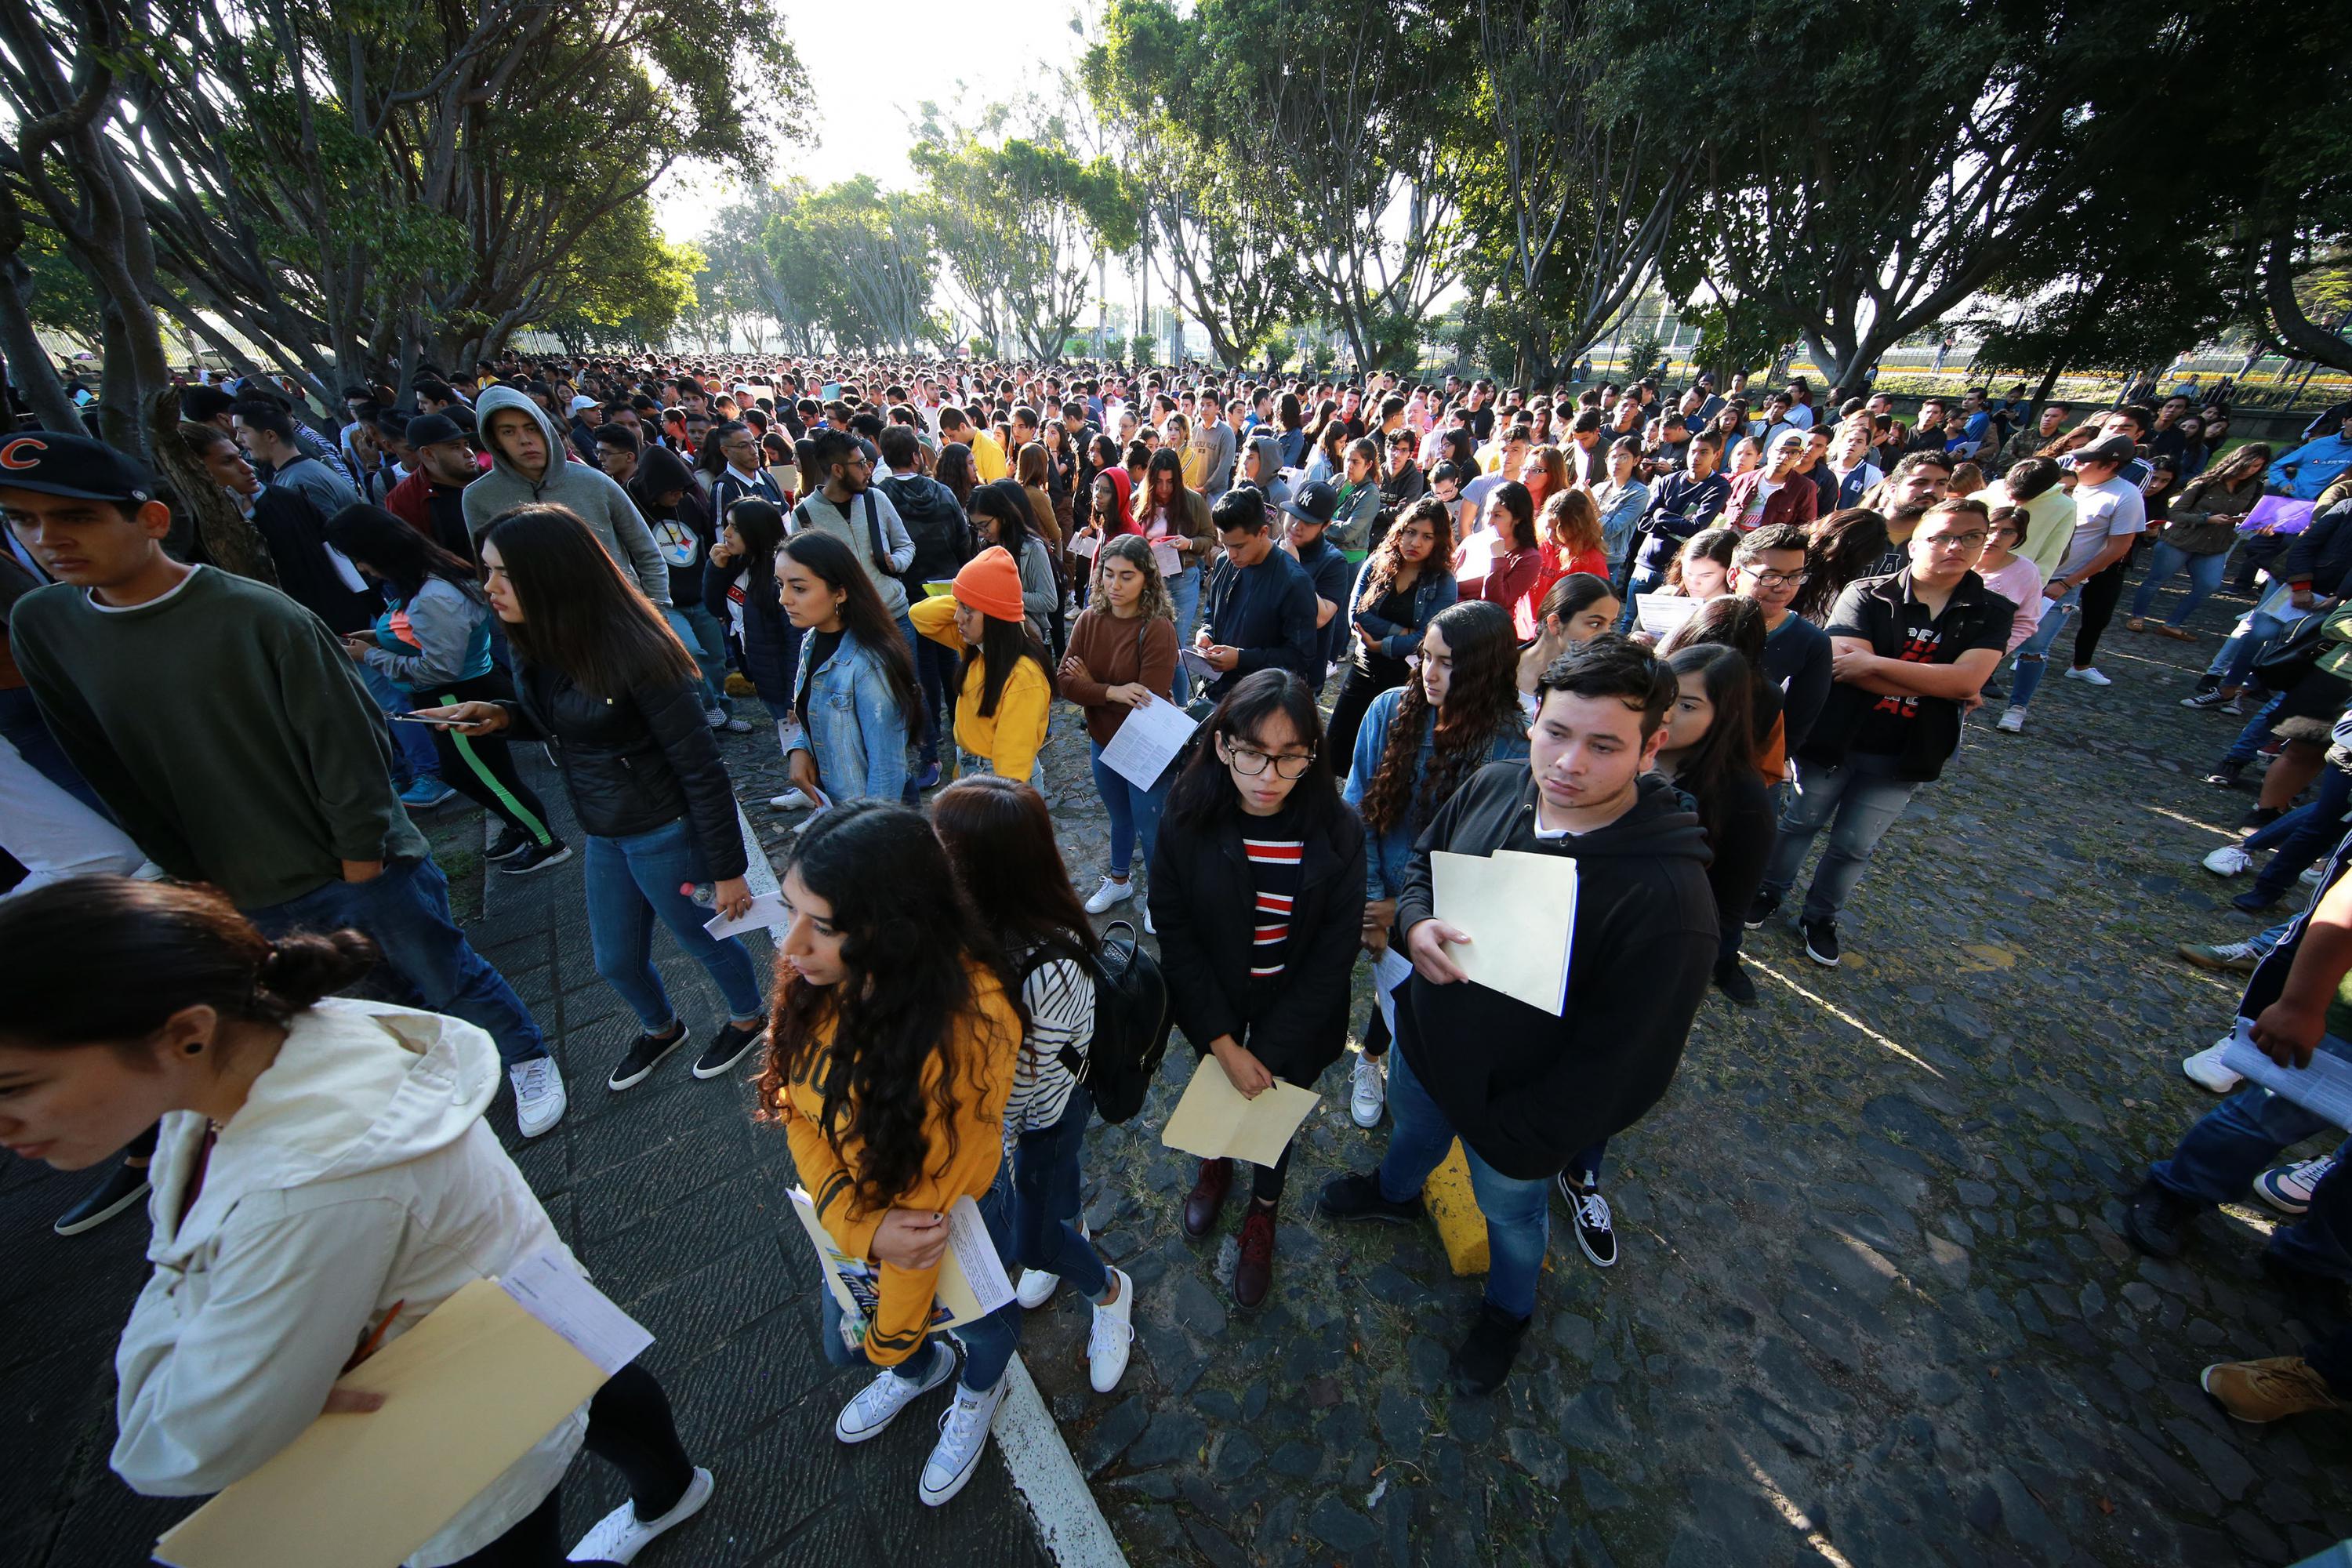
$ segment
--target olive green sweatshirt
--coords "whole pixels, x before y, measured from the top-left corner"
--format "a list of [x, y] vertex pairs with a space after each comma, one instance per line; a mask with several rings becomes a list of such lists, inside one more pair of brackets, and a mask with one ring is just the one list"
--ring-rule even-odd
[[390, 743], [379, 713], [336, 638], [314, 615], [275, 589], [203, 565], [169, 595], [121, 611], [94, 605], [85, 591], [60, 583], [26, 594], [12, 609], [9, 637], [16, 659], [52, 733], [142, 851], [174, 877], [212, 882], [246, 910], [284, 903], [341, 878], [341, 861], [422, 858], [428, 850], [390, 784]]

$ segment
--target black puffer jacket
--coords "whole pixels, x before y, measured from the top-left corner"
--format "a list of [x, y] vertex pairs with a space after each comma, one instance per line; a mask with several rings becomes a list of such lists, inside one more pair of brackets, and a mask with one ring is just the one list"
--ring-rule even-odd
[[2275, 580], [2310, 587], [2318, 597], [2336, 597], [2352, 577], [2352, 501], [2342, 501], [2314, 516], [2305, 531], [2296, 537], [2270, 571]]
[[[779, 706], [790, 704], [796, 678], [797, 654], [803, 637], [782, 610], [771, 562], [754, 557], [742, 563], [741, 569], [746, 574], [740, 647], [742, 674], [751, 681], [762, 702]], [[722, 566], [704, 570], [702, 587], [704, 605], [723, 627], [730, 623], [728, 598], [736, 568]]]
[[747, 864], [731, 784], [706, 720], [698, 690], [682, 679], [664, 686], [636, 689], [618, 699], [604, 699], [582, 689], [562, 671], [518, 662], [518, 701], [506, 703], [511, 739], [552, 741], [559, 748], [563, 783], [583, 830], [603, 837], [626, 837], [655, 831], [685, 818], [713, 880], [742, 877]]

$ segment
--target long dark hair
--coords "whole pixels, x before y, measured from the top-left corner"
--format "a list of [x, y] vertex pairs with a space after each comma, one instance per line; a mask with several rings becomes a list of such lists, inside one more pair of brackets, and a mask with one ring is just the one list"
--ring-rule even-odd
[[1423, 496], [1406, 510], [1388, 530], [1373, 551], [1362, 575], [1363, 588], [1354, 606], [1360, 610], [1372, 610], [1393, 586], [1396, 576], [1404, 564], [1401, 555], [1401, 536], [1406, 525], [1423, 521], [1433, 528], [1433, 545], [1430, 554], [1416, 570], [1418, 574], [1450, 571], [1454, 542], [1451, 510], [1432, 496]]
[[985, 515], [998, 524], [997, 542], [1013, 557], [1017, 569], [1033, 530], [1031, 510], [1025, 490], [1015, 481], [1009, 479], [992, 482], [974, 490], [967, 505], [968, 513], [975, 520]]
[[1454, 661], [1445, 705], [1436, 714], [1435, 747], [1426, 772], [1416, 778], [1422, 736], [1433, 718], [1425, 689], [1418, 677], [1405, 681], [1391, 718], [1381, 758], [1365, 790], [1361, 810], [1367, 827], [1381, 835], [1403, 823], [1418, 832], [1475, 770], [1486, 763], [1497, 735], [1525, 733], [1525, 723], [1517, 684], [1517, 647], [1510, 614], [1497, 605], [1474, 600], [1448, 606], [1428, 623], [1444, 637]]
[[660, 613], [618, 566], [579, 517], [562, 506], [540, 503], [513, 508], [494, 520], [482, 542], [496, 547], [527, 619], [507, 626], [508, 639], [523, 660], [560, 669], [583, 691], [615, 700], [635, 688], [698, 679], [696, 664]]
[[373, 504], [357, 503], [339, 510], [324, 525], [327, 543], [355, 562], [363, 562], [404, 601], [413, 599], [430, 577], [437, 576], [452, 584], [478, 604], [484, 597], [475, 565], [444, 548], [388, 510]]
[[960, 443], [943, 444], [935, 462], [933, 477], [954, 495], [959, 506], [968, 506], [978, 480], [976, 466], [970, 447]]
[[[956, 887], [946, 853], [921, 815], [894, 803], [864, 800], [824, 811], [799, 834], [786, 868], [831, 906], [833, 924], [843, 932], [844, 979], [829, 987], [807, 984], [787, 963], [777, 965], [768, 1046], [758, 1084], [764, 1114], [774, 1116], [791, 1082], [808, 1083], [823, 1097], [816, 1125], [838, 1156], [853, 1142], [858, 1146], [853, 1173], [858, 1207], [867, 1212], [887, 1208], [935, 1166], [953, 1159], [957, 1104], [987, 1097], [990, 1051], [959, 1037], [959, 1022], [979, 1011], [971, 963], [991, 970], [1018, 1012], [1018, 982]], [[948, 1131], [950, 1149], [934, 1152], [924, 1132], [933, 1109]], [[935, 1056], [940, 1068], [927, 1090], [924, 1082]]]
[[1885, 517], [1875, 510], [1858, 507], [1837, 510], [1810, 526], [1806, 566], [1807, 577], [1791, 606], [1793, 613], [1816, 625], [1823, 625], [1841, 591], [1849, 583], [1873, 571], [1888, 548], [1889, 535]]
[[929, 816], [960, 885], [985, 926], [1010, 954], [1021, 954], [1049, 942], [1095, 953], [1100, 947], [1057, 847], [1051, 815], [1043, 795], [1028, 783], [986, 773], [965, 777], [932, 796]]
[[379, 960], [375, 941], [356, 930], [298, 933], [271, 942], [221, 894], [207, 887], [95, 875], [61, 879], [0, 903], [0, 1040], [30, 1049], [66, 1048], [98, 1044], [133, 1047], [148, 1040], [182, 1009], [207, 1005], [225, 1017], [282, 1027], [320, 998], [354, 983]]
[[1510, 536], [1506, 548], [1514, 552], [1533, 549], [1538, 542], [1535, 525], [1535, 509], [1531, 493], [1525, 485], [1515, 479], [1505, 481], [1490, 493], [1489, 505], [1498, 504], [1510, 520]]
[[1050, 692], [1058, 695], [1058, 684], [1045, 648], [1029, 628], [1026, 620], [1009, 621], [983, 614], [983, 631], [978, 646], [967, 646], [959, 668], [957, 689], [961, 691], [976, 661], [982, 670], [982, 686], [978, 712], [981, 717], [993, 717], [1003, 689], [1022, 658], [1034, 658], [1045, 677]]
[[1694, 672], [1700, 674], [1714, 714], [1707, 733], [1685, 753], [1674, 775], [1675, 784], [1696, 801], [1700, 820], [1717, 853], [1721, 854], [1723, 820], [1735, 784], [1749, 778], [1760, 782], [1754, 732], [1755, 667], [1740, 649], [1722, 642], [1685, 646], [1666, 657], [1665, 662], [1676, 678]]
[[1310, 763], [1285, 804], [1298, 807], [1302, 830], [1315, 831], [1340, 808], [1330, 763], [1324, 754], [1322, 719], [1312, 692], [1297, 676], [1285, 669], [1266, 668], [1249, 674], [1232, 688], [1202, 726], [1200, 743], [1171, 789], [1164, 811], [1181, 826], [1212, 827], [1241, 816], [1240, 799], [1216, 748], [1217, 740], [1252, 742], [1276, 711], [1286, 717], [1298, 738], [1312, 750]]
[[845, 594], [837, 613], [848, 637], [878, 658], [911, 734], [920, 735], [924, 712], [920, 689], [908, 648], [866, 570], [846, 544], [830, 533], [809, 530], [784, 539], [780, 551], [830, 587]]

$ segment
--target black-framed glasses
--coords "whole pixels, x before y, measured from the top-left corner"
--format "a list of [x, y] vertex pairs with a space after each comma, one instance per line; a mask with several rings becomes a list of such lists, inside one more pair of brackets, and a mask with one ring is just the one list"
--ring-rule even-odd
[[1294, 782], [1302, 777], [1314, 759], [1313, 751], [1302, 755], [1275, 755], [1250, 746], [1228, 742], [1225, 747], [1229, 762], [1235, 771], [1246, 776], [1260, 776], [1271, 763], [1276, 777]]
[[1971, 531], [1967, 532], [1932, 536], [1924, 542], [1933, 548], [1949, 551], [1972, 552], [1981, 549], [1987, 542], [1989, 533], [1979, 531]]
[[1766, 569], [1751, 564], [1742, 567], [1759, 586], [1769, 587], [1795, 586], [1801, 585], [1807, 580], [1809, 574], [1801, 570], [1790, 574]]

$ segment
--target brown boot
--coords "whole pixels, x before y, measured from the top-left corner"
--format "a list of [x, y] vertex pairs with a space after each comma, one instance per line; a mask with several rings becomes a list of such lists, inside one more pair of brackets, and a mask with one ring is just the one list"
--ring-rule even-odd
[[1223, 1159], [1202, 1160], [1195, 1184], [1184, 1202], [1181, 1218], [1185, 1234], [1195, 1240], [1205, 1237], [1215, 1226], [1232, 1183], [1233, 1175], [1231, 1161]]
[[1233, 1287], [1235, 1302], [1244, 1309], [1255, 1309], [1264, 1301], [1269, 1289], [1276, 1233], [1276, 1208], [1252, 1201], [1248, 1208], [1240, 1237], [1239, 1254]]
[[2261, 1424], [2311, 1411], [2344, 1409], [2326, 1380], [2299, 1355], [2217, 1364], [2205, 1368], [2200, 1379], [2201, 1386], [2230, 1416], [2245, 1423]]

